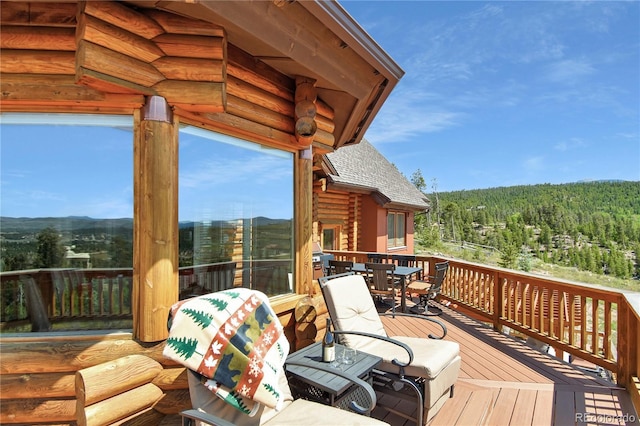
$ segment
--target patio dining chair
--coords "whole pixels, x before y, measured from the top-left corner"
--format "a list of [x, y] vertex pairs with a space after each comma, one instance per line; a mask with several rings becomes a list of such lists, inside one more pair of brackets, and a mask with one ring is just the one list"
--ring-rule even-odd
[[334, 260], [332, 259], [328, 261], [328, 275], [333, 275], [348, 272], [352, 270], [354, 263], [353, 261]]
[[396, 265], [388, 263], [365, 263], [366, 277], [368, 281], [370, 294], [381, 303], [384, 296], [391, 299], [390, 305], [394, 314], [395, 312], [395, 301], [397, 280], [392, 276]]
[[[416, 267], [418, 265], [416, 255], [409, 255], [405, 254], [403, 255], [395, 254], [391, 256], [392, 263], [394, 263], [398, 266]], [[422, 271], [416, 274], [416, 279], [422, 279]]]
[[429, 312], [429, 304], [433, 301], [440, 295], [443, 282], [444, 282], [449, 265], [448, 261], [443, 262], [439, 262], [435, 264], [435, 272], [433, 276], [429, 276], [426, 280], [417, 280], [412, 282], [407, 285], [406, 289], [409, 294], [416, 294], [419, 298], [419, 303], [412, 307], [412, 312], [418, 313], [424, 315], [439, 315], [443, 312], [435, 306], [436, 312]]
[[385, 253], [367, 253], [367, 262], [372, 263], [384, 263], [388, 261], [389, 255]]
[[[416, 416], [413, 417], [397, 410], [389, 409], [394, 413], [415, 421], [417, 425], [422, 426], [432, 419], [453, 393], [453, 388], [460, 371], [461, 361], [459, 343], [443, 339], [447, 331], [445, 324], [435, 318], [403, 313], [385, 314], [378, 314], [364, 277], [353, 273], [347, 273], [334, 276], [323, 277], [319, 279], [323, 296], [335, 329], [335, 335], [342, 345], [379, 356], [384, 359], [377, 369], [373, 382], [377, 392], [412, 401], [416, 404]], [[392, 337], [388, 335], [380, 318], [383, 315], [392, 315], [396, 317], [410, 317], [420, 321], [425, 321], [442, 329], [442, 335], [438, 336], [428, 333], [428, 338], [396, 335]], [[384, 408], [384, 403], [377, 404]]]
[[[169, 320], [169, 336], [163, 352], [164, 356], [187, 367], [187, 375], [192, 409], [181, 412], [182, 419], [200, 425], [237, 425], [244, 426], [273, 425], [333, 425], [338, 424], [382, 426], [386, 423], [367, 416], [376, 405], [376, 395], [370, 384], [344, 371], [328, 366], [299, 362], [286, 361], [290, 349], [283, 328], [266, 295], [258, 291], [244, 288], [234, 288], [177, 302], [171, 309]], [[285, 361], [289, 365], [300, 365], [348, 379], [359, 391], [352, 394], [358, 399], [347, 404], [350, 411], [302, 399], [294, 399], [285, 371]]]

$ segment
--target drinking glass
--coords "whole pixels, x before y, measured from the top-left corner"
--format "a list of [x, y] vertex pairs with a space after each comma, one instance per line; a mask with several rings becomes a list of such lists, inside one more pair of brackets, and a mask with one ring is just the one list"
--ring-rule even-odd
[[348, 365], [355, 363], [356, 359], [357, 353], [356, 349], [352, 348], [344, 348], [342, 354], [342, 363]]

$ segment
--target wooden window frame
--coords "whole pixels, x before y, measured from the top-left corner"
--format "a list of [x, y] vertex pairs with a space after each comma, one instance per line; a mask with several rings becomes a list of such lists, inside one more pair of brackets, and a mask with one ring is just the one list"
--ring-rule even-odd
[[[407, 213], [399, 211], [387, 211], [387, 249], [406, 247], [407, 235], [407, 228], [406, 224], [407, 218]], [[401, 234], [401, 238], [397, 236]], [[392, 224], [389, 223], [391, 219]]]
[[[341, 234], [341, 226], [337, 224], [326, 224], [322, 226], [321, 239], [321, 245], [323, 250], [341, 250], [340, 244]], [[325, 242], [325, 237], [324, 232], [331, 229], [334, 233], [333, 238], [333, 243], [334, 247], [331, 249], [326, 247]]]

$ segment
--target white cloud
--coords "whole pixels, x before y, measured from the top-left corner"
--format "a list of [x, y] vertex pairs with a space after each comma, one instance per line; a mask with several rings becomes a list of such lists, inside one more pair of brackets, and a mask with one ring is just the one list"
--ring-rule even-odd
[[543, 169], [545, 160], [543, 156], [531, 156], [533, 157], [529, 157], [524, 160], [523, 165], [524, 169], [528, 170], [529, 171], [534, 171]]
[[586, 60], [567, 59], [555, 62], [546, 67], [546, 77], [549, 81], [557, 83], [575, 83], [584, 77], [592, 74], [596, 72], [595, 68]]
[[558, 151], [563, 151], [561, 152], [577, 149], [581, 149], [585, 147], [586, 143], [580, 138], [575, 137], [568, 140], [561, 141], [554, 145], [553, 148]]

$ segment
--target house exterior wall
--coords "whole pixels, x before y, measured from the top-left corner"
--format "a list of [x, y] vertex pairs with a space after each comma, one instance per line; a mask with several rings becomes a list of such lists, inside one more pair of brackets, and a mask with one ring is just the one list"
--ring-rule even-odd
[[314, 188], [313, 229], [313, 241], [322, 242], [322, 231], [327, 227], [340, 227], [340, 242], [336, 250], [376, 252], [387, 252], [399, 254], [414, 254], [414, 227], [413, 220], [415, 214], [411, 211], [405, 211], [407, 223], [405, 224], [406, 234], [406, 246], [399, 248], [387, 249], [387, 215], [388, 209], [379, 205], [370, 195], [331, 190], [323, 191], [321, 185], [317, 184]]
[[331, 190], [323, 191], [316, 186], [314, 191], [313, 212], [313, 240], [319, 243], [323, 242], [323, 231], [328, 228], [334, 229], [339, 234], [338, 243], [334, 248], [336, 250], [359, 250], [360, 245], [361, 225], [361, 195], [357, 194]]
[[386, 252], [387, 235], [386, 230], [386, 210], [378, 204], [369, 196], [363, 196], [363, 221], [362, 225], [363, 233], [361, 251], [376, 252]]

